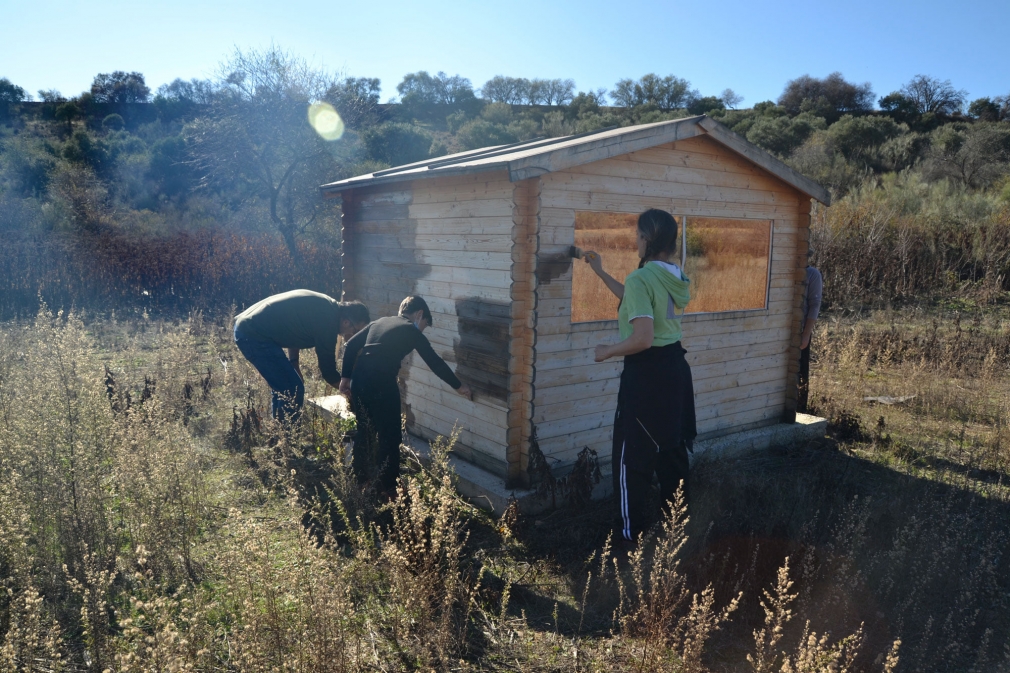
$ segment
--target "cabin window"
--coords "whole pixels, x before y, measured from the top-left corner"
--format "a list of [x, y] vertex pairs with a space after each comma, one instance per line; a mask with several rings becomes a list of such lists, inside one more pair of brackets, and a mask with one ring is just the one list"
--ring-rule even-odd
[[[704, 313], [766, 308], [771, 240], [771, 222], [767, 220], [728, 219], [675, 216], [681, 230], [678, 239], [679, 262], [692, 282], [692, 297], [686, 313]], [[575, 218], [575, 245], [583, 250], [594, 250], [600, 253], [605, 271], [620, 281], [638, 267], [636, 237], [637, 213], [621, 213], [577, 211]], [[583, 261], [577, 260], [573, 263], [571, 322], [584, 322], [617, 319], [618, 300]], [[686, 228], [686, 246], [682, 238]]]

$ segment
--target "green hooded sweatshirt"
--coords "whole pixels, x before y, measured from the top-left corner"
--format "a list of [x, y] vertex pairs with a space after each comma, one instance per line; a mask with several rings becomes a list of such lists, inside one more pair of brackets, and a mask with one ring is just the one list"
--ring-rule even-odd
[[624, 297], [619, 308], [619, 327], [621, 339], [626, 339], [631, 336], [633, 329], [631, 321], [639, 317], [648, 317], [653, 319], [654, 337], [652, 347], [660, 347], [675, 343], [682, 338], [680, 319], [690, 298], [690, 280], [682, 274], [680, 279], [659, 262], [649, 262], [644, 267], [633, 272], [626, 277]]

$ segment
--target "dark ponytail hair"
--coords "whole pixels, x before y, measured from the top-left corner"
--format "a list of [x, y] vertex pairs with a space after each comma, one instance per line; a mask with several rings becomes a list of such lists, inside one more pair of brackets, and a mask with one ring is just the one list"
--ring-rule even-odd
[[645, 255], [640, 262], [639, 268], [643, 267], [647, 260], [654, 258], [661, 254], [671, 253], [676, 250], [678, 227], [677, 221], [670, 213], [659, 209], [649, 209], [640, 214], [637, 226], [643, 237], [647, 242]]

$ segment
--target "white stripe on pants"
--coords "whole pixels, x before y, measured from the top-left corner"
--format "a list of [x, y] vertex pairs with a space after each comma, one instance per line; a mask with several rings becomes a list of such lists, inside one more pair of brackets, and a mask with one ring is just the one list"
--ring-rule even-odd
[[626, 442], [622, 444], [621, 455], [621, 463], [620, 484], [621, 492], [620, 496], [621, 500], [621, 510], [623, 522], [623, 531], [622, 529], [623, 538], [627, 540], [632, 540], [630, 515], [628, 501], [628, 495], [626, 474], [625, 457]]

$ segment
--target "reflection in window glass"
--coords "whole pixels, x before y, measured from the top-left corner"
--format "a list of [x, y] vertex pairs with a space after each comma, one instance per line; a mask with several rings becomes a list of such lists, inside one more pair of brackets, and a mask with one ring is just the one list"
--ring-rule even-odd
[[[713, 312], [764, 308], [766, 304], [771, 225], [770, 221], [742, 220], [689, 217], [687, 227], [687, 255], [684, 271], [692, 281], [691, 300], [687, 308], [688, 313]], [[600, 253], [605, 271], [621, 282], [639, 265], [635, 237], [638, 213], [614, 213], [577, 211], [575, 219], [575, 245], [584, 250], [593, 250]], [[617, 316], [618, 300], [583, 260], [575, 260], [573, 266], [572, 295], [572, 322], [615, 320]], [[678, 236], [678, 252], [683, 244]], [[678, 224], [684, 219], [677, 216]]]
[[691, 282], [691, 300], [687, 308], [688, 313], [714, 312], [764, 308], [766, 304], [771, 224], [768, 220], [740, 220], [687, 217], [687, 255], [685, 271]]
[[[575, 245], [585, 251], [595, 251], [600, 254], [604, 269], [616, 279], [622, 282], [629, 273], [638, 267], [639, 259], [637, 254], [636, 231], [638, 214], [577, 211], [575, 217]], [[573, 260], [572, 322], [581, 322], [617, 319], [618, 300], [583, 260]]]

